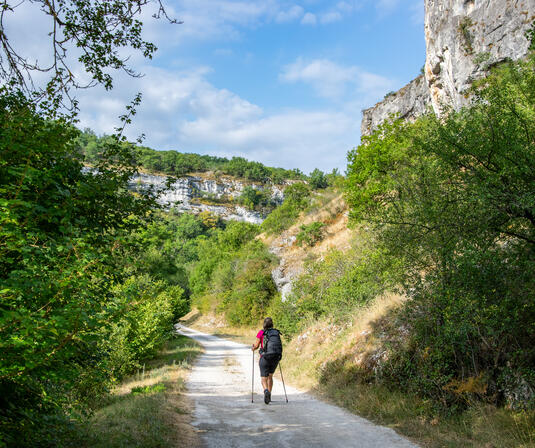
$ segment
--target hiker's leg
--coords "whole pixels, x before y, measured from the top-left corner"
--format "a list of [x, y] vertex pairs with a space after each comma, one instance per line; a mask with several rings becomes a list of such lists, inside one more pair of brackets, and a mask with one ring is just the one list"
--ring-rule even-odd
[[262, 386], [264, 391], [269, 388], [268, 387], [268, 377], [270, 372], [269, 371], [269, 365], [266, 359], [262, 356], [261, 355], [259, 362], [260, 373]]
[[268, 378], [270, 377], [263, 377], [262, 375], [261, 380], [261, 381], [263, 389], [264, 390], [268, 389], [271, 390], [269, 387], [269, 382]]
[[269, 375], [266, 379], [267, 384], [267, 388], [270, 392], [272, 391], [273, 383], [273, 374], [269, 374]]

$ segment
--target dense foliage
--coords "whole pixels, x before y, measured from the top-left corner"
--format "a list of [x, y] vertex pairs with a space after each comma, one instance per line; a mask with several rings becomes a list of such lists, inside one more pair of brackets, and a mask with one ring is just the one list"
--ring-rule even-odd
[[250, 186], [245, 186], [238, 200], [239, 203], [244, 205], [249, 208], [266, 212], [270, 211], [275, 208], [277, 204], [271, 197], [270, 190], [266, 189], [257, 189]]
[[385, 378], [393, 383], [432, 397], [444, 405], [463, 405], [475, 398], [518, 406], [533, 405], [535, 386], [535, 299], [535, 56], [524, 62], [507, 63], [497, 69], [486, 79], [474, 84], [472, 106], [458, 112], [448, 111], [442, 119], [429, 115], [412, 124], [395, 121], [384, 126], [349, 154], [347, 196], [353, 220], [372, 225], [377, 234], [377, 243], [388, 256], [403, 263], [405, 292], [411, 299], [400, 318], [410, 329], [409, 340], [393, 348], [384, 370]]
[[[69, 419], [90, 409], [114, 381], [130, 371], [154, 351], [169, 333], [175, 319], [187, 311], [188, 305], [183, 290], [188, 284], [181, 280], [181, 272], [171, 265], [165, 271], [151, 263], [141, 263], [161, 245], [152, 237], [155, 200], [150, 191], [142, 195], [133, 195], [126, 190], [127, 182], [135, 170], [132, 164], [132, 147], [113, 138], [104, 146], [95, 172], [86, 172], [75, 144], [77, 132], [68, 122], [45, 120], [22, 95], [7, 94], [4, 90], [0, 96], [0, 347], [0, 445], [19, 446], [58, 446]], [[157, 256], [162, 267], [169, 264], [165, 254]]]
[[258, 226], [245, 223], [231, 222], [225, 228], [213, 231], [209, 238], [204, 238], [199, 241], [199, 262], [194, 265], [191, 273], [190, 282], [193, 293], [193, 302], [204, 312], [211, 310], [223, 313], [229, 323], [236, 325], [256, 324], [264, 315], [276, 291], [271, 275], [274, 264], [274, 258], [260, 241], [254, 239], [259, 230]]
[[372, 237], [361, 231], [358, 238], [353, 242], [351, 249], [345, 251], [331, 250], [319, 258], [310, 258], [305, 261], [304, 271], [293, 283], [291, 292], [283, 302], [279, 296], [271, 304], [270, 313], [287, 335], [292, 335], [304, 329], [321, 318], [329, 318], [342, 323], [350, 322], [360, 307], [369, 303], [377, 296], [386, 290], [394, 288], [398, 273], [398, 264], [393, 260], [385, 258], [376, 247]]
[[324, 231], [325, 223], [319, 222], [314, 222], [307, 225], [301, 225], [299, 233], [296, 236], [296, 244], [301, 246], [304, 245], [309, 246], [313, 246], [322, 240], [325, 236]]
[[309, 177], [309, 183], [311, 187], [315, 189], [319, 189], [326, 188], [329, 184], [329, 180], [327, 176], [320, 170], [316, 168], [311, 173]]
[[301, 212], [306, 209], [310, 202], [310, 189], [305, 183], [295, 183], [285, 188], [285, 199], [282, 205], [275, 209], [266, 219], [262, 224], [262, 228], [267, 234], [272, 234], [280, 232], [290, 227], [296, 220]]

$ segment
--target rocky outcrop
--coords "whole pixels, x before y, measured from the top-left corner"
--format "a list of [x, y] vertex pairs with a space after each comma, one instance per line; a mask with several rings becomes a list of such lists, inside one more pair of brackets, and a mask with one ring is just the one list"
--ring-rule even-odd
[[458, 109], [467, 103], [467, 97], [463, 94], [473, 80], [484, 76], [488, 67], [500, 63], [508, 58], [516, 60], [525, 56], [528, 52], [529, 42], [524, 33], [532, 26], [535, 16], [535, 0], [426, 0], [425, 28], [426, 48], [425, 74], [434, 110], [438, 114], [444, 105]]
[[[262, 223], [265, 217], [261, 213], [232, 203], [232, 200], [240, 196], [246, 184], [258, 190], [269, 189], [272, 201], [277, 204], [281, 204], [284, 199], [283, 186], [247, 183], [228, 177], [224, 177], [220, 179], [210, 179], [192, 176], [187, 176], [176, 180], [166, 191], [159, 195], [158, 202], [167, 208], [173, 208], [179, 211], [197, 213], [207, 211], [219, 216], [223, 219], [230, 220], [244, 221], [258, 224]], [[131, 179], [130, 186], [133, 190], [153, 188], [161, 191], [165, 186], [167, 177], [158, 175], [141, 173]], [[205, 202], [213, 202], [212, 204]]]
[[372, 107], [363, 111], [363, 117], [361, 127], [361, 135], [368, 135], [392, 115], [395, 114], [400, 118], [412, 120], [425, 113], [431, 102], [430, 93], [423, 75], [412, 81], [397, 92], [387, 95], [384, 100]]
[[[293, 226], [277, 235], [260, 235], [261, 240], [267, 244], [270, 252], [277, 256], [279, 263], [272, 271], [272, 279], [281, 295], [281, 301], [286, 301], [292, 292], [293, 284], [303, 273], [307, 260], [320, 259], [327, 253], [333, 250], [345, 251], [350, 248], [353, 231], [348, 228], [348, 210], [341, 194], [330, 198], [331, 200], [315, 210], [301, 216]], [[303, 225], [309, 225], [315, 222], [325, 223], [323, 239], [312, 247], [296, 244], [297, 237]], [[320, 195], [329, 193], [317, 193]]]
[[526, 55], [530, 44], [525, 34], [532, 26], [535, 19], [535, 0], [425, 0], [425, 28], [426, 50], [425, 76], [417, 78], [399, 91], [367, 110], [363, 111], [362, 135], [368, 135], [372, 132], [392, 114], [398, 114], [401, 118], [414, 119], [423, 114], [430, 106], [439, 116], [445, 107], [452, 107], [458, 109], [467, 104], [469, 100], [466, 90], [474, 80], [485, 76], [489, 68], [507, 59], [518, 60]]
[[284, 302], [292, 290], [292, 281], [302, 273], [302, 266], [290, 262], [285, 255], [285, 251], [289, 248], [293, 246], [296, 240], [296, 236], [288, 234], [288, 232], [283, 232], [283, 234], [274, 240], [269, 247], [270, 252], [277, 256], [279, 259], [279, 264], [272, 272], [272, 279], [277, 289], [281, 294], [281, 300]]

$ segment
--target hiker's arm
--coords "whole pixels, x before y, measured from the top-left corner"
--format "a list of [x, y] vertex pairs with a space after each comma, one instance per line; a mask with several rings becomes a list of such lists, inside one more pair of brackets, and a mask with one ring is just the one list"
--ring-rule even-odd
[[252, 346], [252, 350], [254, 351], [258, 349], [261, 343], [261, 339], [259, 338], [257, 338], [255, 343]]

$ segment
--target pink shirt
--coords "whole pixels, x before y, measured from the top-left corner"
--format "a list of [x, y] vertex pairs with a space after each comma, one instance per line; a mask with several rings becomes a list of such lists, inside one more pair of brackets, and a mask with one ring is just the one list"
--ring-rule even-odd
[[259, 339], [260, 339], [261, 343], [261, 348], [263, 348], [263, 341], [264, 331], [262, 330], [260, 330], [257, 335], [256, 337]]

